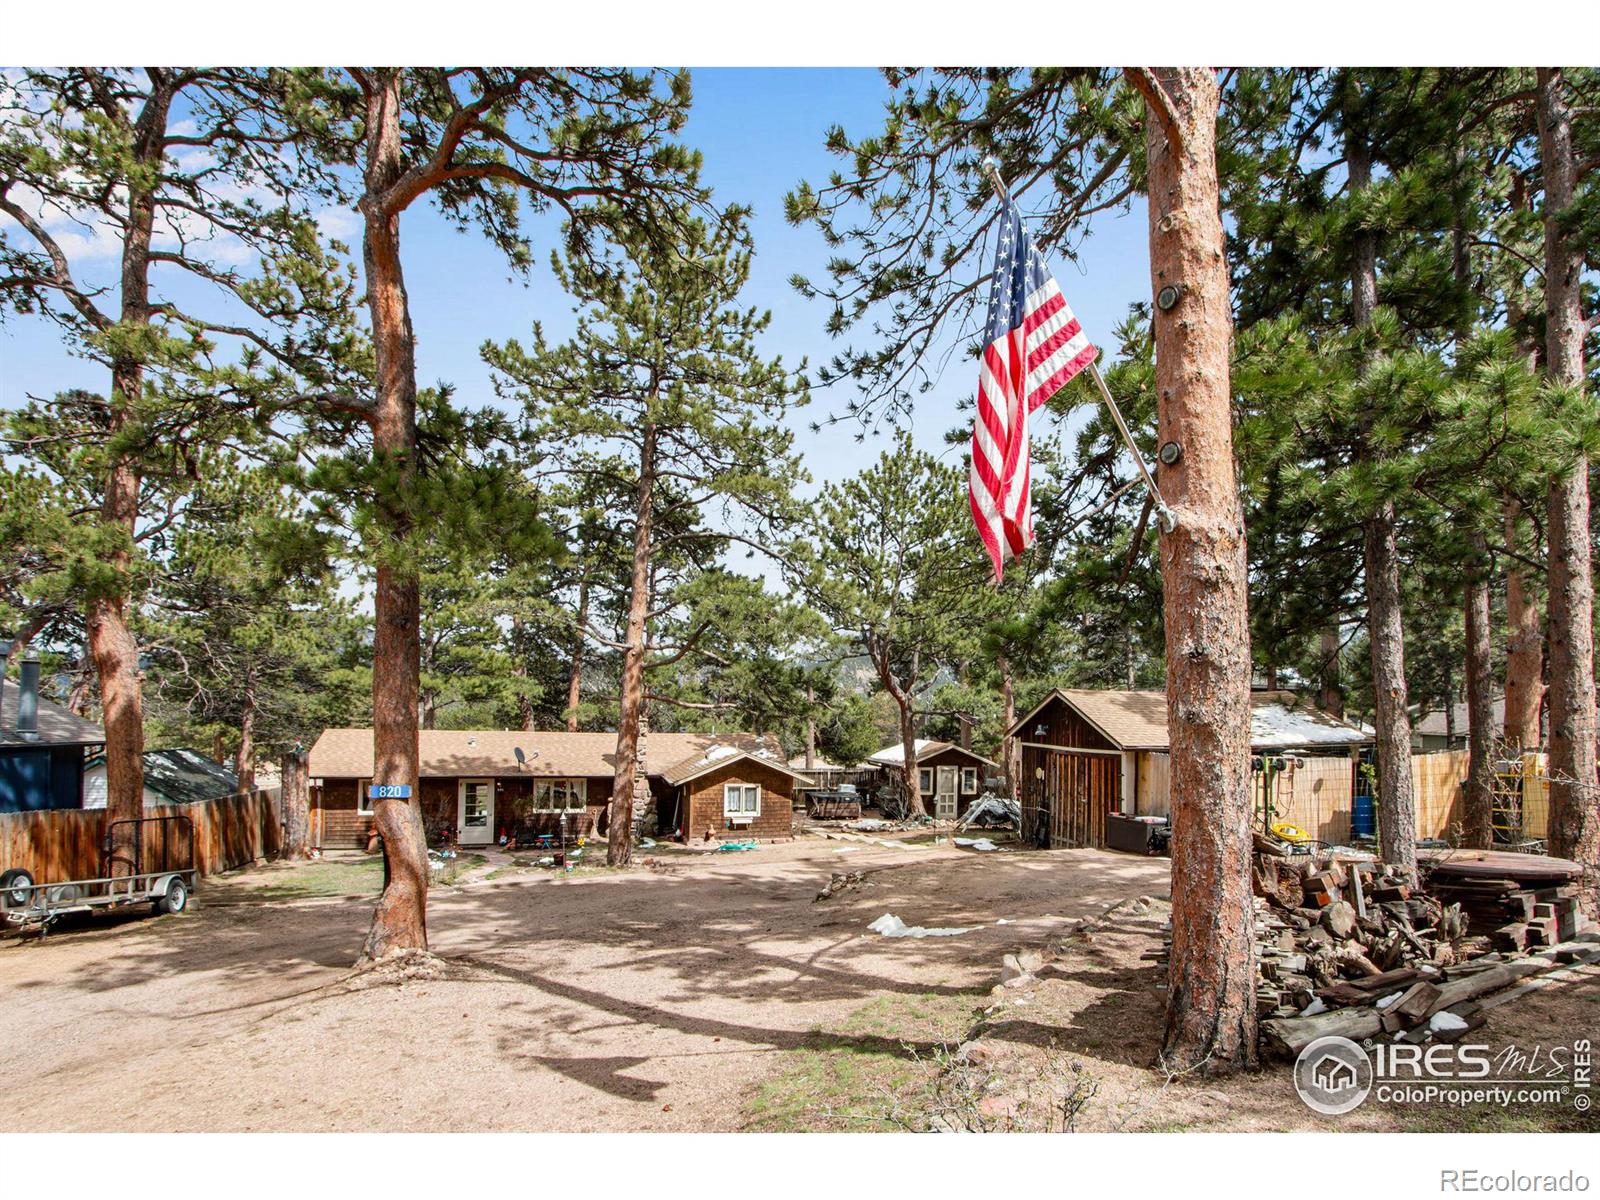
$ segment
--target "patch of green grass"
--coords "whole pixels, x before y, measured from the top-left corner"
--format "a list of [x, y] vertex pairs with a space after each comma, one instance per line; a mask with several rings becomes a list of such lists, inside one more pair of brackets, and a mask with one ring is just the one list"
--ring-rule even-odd
[[299, 864], [274, 876], [253, 890], [258, 898], [270, 900], [290, 900], [334, 896], [365, 896], [378, 894], [382, 890], [383, 872], [383, 859], [380, 854], [357, 859], [321, 860]]
[[927, 1090], [933, 1076], [936, 1047], [956, 1045], [974, 1020], [976, 996], [927, 993], [919, 996], [881, 995], [856, 1010], [836, 1028], [814, 1030], [803, 1046], [782, 1052], [782, 1063], [774, 1076], [758, 1086], [746, 1107], [746, 1129], [765, 1131], [898, 1131], [915, 1119], [916, 1097]]

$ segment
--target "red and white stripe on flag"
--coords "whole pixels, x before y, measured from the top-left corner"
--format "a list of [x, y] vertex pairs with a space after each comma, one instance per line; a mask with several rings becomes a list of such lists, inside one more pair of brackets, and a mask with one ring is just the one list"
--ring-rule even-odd
[[978, 532], [993, 562], [996, 580], [1002, 579], [1004, 565], [1025, 551], [1034, 541], [1030, 485], [1031, 459], [1027, 417], [1095, 359], [1098, 351], [1084, 333], [1053, 277], [1045, 276], [1045, 282], [1024, 298], [1020, 323], [985, 346], [980, 372], [969, 479], [969, 503]]

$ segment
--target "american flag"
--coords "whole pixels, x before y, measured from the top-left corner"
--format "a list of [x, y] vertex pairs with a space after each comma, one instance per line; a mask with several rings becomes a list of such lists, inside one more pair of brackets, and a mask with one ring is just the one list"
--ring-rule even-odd
[[978, 532], [992, 560], [997, 582], [1006, 564], [1033, 544], [1028, 416], [1095, 359], [1098, 351], [1087, 339], [1029, 235], [1016, 206], [1008, 197], [1003, 203], [977, 397], [969, 481], [969, 502]]

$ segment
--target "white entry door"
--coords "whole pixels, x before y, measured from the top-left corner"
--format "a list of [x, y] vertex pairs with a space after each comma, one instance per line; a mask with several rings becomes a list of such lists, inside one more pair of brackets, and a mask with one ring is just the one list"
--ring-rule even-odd
[[936, 819], [954, 820], [957, 814], [957, 796], [959, 769], [953, 766], [938, 766], [936, 770], [935, 815]]
[[494, 797], [493, 781], [486, 779], [462, 779], [459, 786], [458, 813], [458, 841], [461, 846], [481, 846], [490, 844], [493, 839]]

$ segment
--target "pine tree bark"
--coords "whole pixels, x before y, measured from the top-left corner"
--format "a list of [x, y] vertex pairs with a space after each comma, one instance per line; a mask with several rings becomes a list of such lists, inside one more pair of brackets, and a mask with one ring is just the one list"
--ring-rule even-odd
[[1229, 284], [1215, 157], [1219, 85], [1210, 69], [1160, 68], [1128, 72], [1145, 98], [1152, 294], [1170, 285], [1181, 289], [1177, 304], [1154, 315], [1159, 439], [1183, 446], [1180, 463], [1161, 469], [1164, 498], [1177, 517], [1177, 528], [1161, 536], [1173, 827], [1172, 936], [1163, 1058], [1170, 1068], [1221, 1075], [1256, 1063], [1255, 956], [1250, 872], [1249, 727], [1250, 648], [1246, 606], [1246, 544], [1231, 435], [1230, 346], [1232, 333]]
[[[1585, 867], [1587, 904], [1596, 905], [1595, 887], [1600, 875], [1600, 810], [1597, 805], [1595, 684], [1593, 658], [1593, 585], [1590, 536], [1589, 475], [1587, 459], [1580, 452], [1569, 470], [1551, 478], [1547, 492], [1549, 683], [1549, 847], [1552, 854], [1580, 862]], [[1552, 385], [1582, 396], [1585, 384], [1584, 342], [1586, 327], [1580, 301], [1585, 246], [1562, 226], [1576, 189], [1578, 169], [1572, 131], [1572, 113], [1561, 69], [1537, 69], [1537, 113], [1544, 184], [1546, 338], [1545, 371]]]
[[410, 797], [374, 800], [374, 824], [383, 841], [385, 879], [362, 956], [375, 961], [395, 952], [427, 948], [426, 905], [428, 878], [425, 836], [419, 801], [420, 592], [418, 576], [408, 546], [413, 524], [408, 502], [416, 476], [416, 399], [414, 338], [400, 255], [399, 211], [386, 202], [386, 194], [403, 173], [399, 70], [376, 71], [367, 94], [365, 193], [359, 206], [364, 220], [363, 251], [377, 380], [372, 424], [374, 457], [387, 471], [378, 491], [376, 509], [385, 544], [380, 547], [376, 573], [373, 662], [374, 784], [408, 786]]
[[1339, 629], [1336, 625], [1321, 631], [1319, 650], [1322, 667], [1319, 678], [1318, 705], [1326, 711], [1337, 717], [1344, 717], [1344, 700], [1340, 657], [1342, 646]]
[[[1525, 568], [1508, 554], [1506, 574], [1506, 609], [1507, 623], [1503, 737], [1509, 747], [1531, 750], [1540, 745], [1540, 713], [1544, 696], [1543, 671], [1543, 635], [1539, 610]], [[1515, 497], [1507, 497], [1504, 506], [1505, 546], [1512, 553], [1518, 552], [1522, 505]]]
[[254, 732], [257, 705], [254, 672], [247, 668], [243, 692], [243, 705], [240, 722], [240, 744], [235, 755], [235, 768], [238, 790], [242, 793], [254, 792], [256, 778]]
[[1494, 726], [1492, 699], [1493, 678], [1491, 641], [1490, 580], [1486, 539], [1479, 535], [1473, 539], [1478, 562], [1467, 584], [1465, 600], [1466, 686], [1468, 717], [1469, 767], [1463, 825], [1463, 845], [1488, 849], [1492, 841], [1492, 812], [1494, 777]]
[[583, 666], [583, 655], [589, 608], [589, 571], [586, 567], [580, 579], [577, 618], [578, 630], [574, 640], [569, 675], [565, 727], [568, 732], [578, 732], [580, 723], [578, 709], [581, 697]]
[[[1410, 767], [1411, 736], [1404, 652], [1404, 634], [1395, 511], [1392, 502], [1385, 501], [1363, 521], [1363, 559], [1373, 686], [1377, 801], [1381, 855], [1384, 860], [1415, 874], [1415, 799]], [[1352, 319], [1356, 326], [1370, 325], [1377, 307], [1377, 249], [1375, 232], [1358, 233], [1352, 267]], [[1372, 162], [1370, 148], [1352, 121], [1345, 141], [1348, 177], [1352, 194], [1370, 187]]]
[[915, 747], [915, 707], [910, 688], [914, 686], [919, 655], [913, 654], [909, 688], [897, 677], [891, 665], [889, 646], [872, 634], [867, 639], [868, 654], [878, 672], [880, 680], [897, 706], [897, 726], [901, 741], [903, 757], [901, 776], [907, 799], [908, 815], [913, 819], [925, 818], [928, 814], [921, 792]]
[[814, 769], [816, 764], [816, 725], [814, 717], [815, 696], [813, 687], [808, 684], [806, 692], [807, 708], [804, 760], [805, 769], [809, 771]]
[[607, 862], [613, 866], [627, 865], [631, 857], [631, 833], [636, 797], [638, 754], [643, 704], [643, 681], [646, 646], [646, 618], [649, 611], [656, 461], [657, 432], [654, 424], [647, 423], [642, 431], [635, 509], [635, 531], [628, 613], [625, 631], [617, 743], [608, 833]]
[[[109, 465], [99, 517], [111, 548], [106, 556], [110, 586], [93, 594], [86, 605], [86, 638], [100, 683], [107, 780], [106, 820], [111, 831], [111, 873], [130, 873], [137, 856], [138, 826], [117, 823], [143, 816], [143, 711], [137, 644], [129, 624], [127, 606], [142, 477], [136, 459], [127, 452], [114, 452]], [[149, 278], [155, 208], [153, 191], [140, 181], [160, 175], [173, 92], [166, 72], [151, 72], [152, 88], [133, 130], [133, 154], [141, 169], [128, 172], [128, 206], [119, 280], [121, 300], [120, 325], [131, 333], [147, 326], [153, 313]], [[143, 364], [134, 352], [122, 351], [113, 359], [109, 419], [113, 443], [132, 426], [143, 391]]]
[[1021, 797], [1020, 789], [1021, 777], [1019, 740], [1010, 733], [1017, 721], [1013, 673], [1006, 655], [997, 656], [997, 667], [1001, 680], [1003, 719], [1006, 734], [1002, 739], [1001, 753], [1003, 773], [1005, 777], [1008, 795], [1020, 803]]
[[282, 806], [284, 825], [284, 838], [281, 856], [289, 860], [307, 859], [310, 855], [309, 784], [307, 755], [297, 751], [286, 754], [282, 766]]

